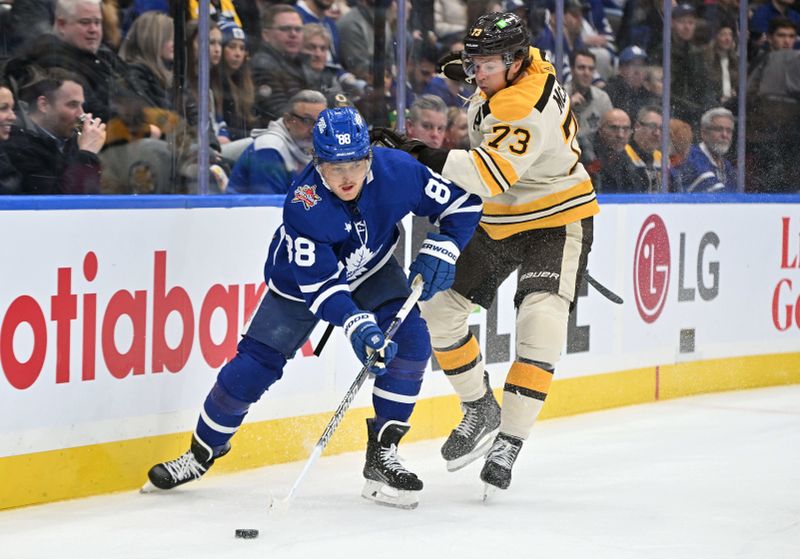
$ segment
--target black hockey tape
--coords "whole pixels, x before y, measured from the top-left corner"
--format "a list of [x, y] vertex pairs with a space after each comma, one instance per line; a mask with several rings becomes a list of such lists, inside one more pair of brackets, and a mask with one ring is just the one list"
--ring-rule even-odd
[[243, 539], [253, 539], [258, 537], [259, 533], [258, 529], [235, 529], [235, 537]]

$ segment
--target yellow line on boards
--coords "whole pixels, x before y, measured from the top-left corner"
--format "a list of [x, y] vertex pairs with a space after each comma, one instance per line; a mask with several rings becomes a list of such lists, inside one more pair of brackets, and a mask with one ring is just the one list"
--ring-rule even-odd
[[[558, 380], [558, 371], [540, 418], [545, 419], [702, 393], [800, 383], [800, 353], [791, 353], [695, 361]], [[179, 433], [0, 458], [0, 510], [10, 508], [139, 488], [145, 482], [147, 469], [155, 463], [178, 456], [188, 448], [190, 433]], [[210, 475], [273, 464], [306, 459], [331, 416], [331, 411], [304, 416], [245, 424], [235, 438], [232, 452], [216, 464]], [[419, 401], [411, 419], [412, 427], [406, 440], [413, 441], [444, 437], [460, 419], [461, 414], [456, 396], [439, 396]], [[326, 449], [326, 455], [364, 449], [366, 440], [365, 419], [373, 413], [369, 407], [350, 410]], [[501, 385], [503, 379], [494, 378], [494, 384]], [[498, 398], [502, 397], [502, 388], [496, 390]]]

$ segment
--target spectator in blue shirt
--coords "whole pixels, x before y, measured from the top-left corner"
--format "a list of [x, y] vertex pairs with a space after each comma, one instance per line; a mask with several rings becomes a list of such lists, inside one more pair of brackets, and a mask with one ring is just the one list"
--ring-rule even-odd
[[326, 11], [333, 5], [334, 0], [297, 0], [294, 6], [297, 12], [300, 14], [303, 24], [315, 23], [323, 25], [328, 31], [331, 37], [331, 41], [328, 62], [332, 64], [339, 64], [338, 56], [339, 40], [338, 31], [335, 20], [326, 15]]
[[772, 0], [759, 6], [754, 11], [749, 23], [749, 28], [752, 38], [762, 45], [766, 42], [766, 38], [768, 31], [769, 23], [773, 18], [780, 17], [785, 17], [792, 21], [796, 26], [800, 27], [800, 13], [792, 8], [794, 4], [794, 0]]
[[[573, 50], [585, 48], [582, 36], [583, 14], [583, 3], [579, 0], [565, 0], [564, 4], [563, 35], [563, 56], [560, 80], [564, 84], [571, 80], [571, 69], [569, 65], [569, 59]], [[534, 41], [534, 45], [547, 53], [548, 59], [556, 65], [555, 54], [556, 50], [555, 13], [555, 2], [547, 3], [552, 9], [547, 13], [545, 25], [541, 29], [539, 34]]]
[[233, 194], [286, 194], [293, 180], [312, 159], [312, 130], [320, 112], [327, 107], [326, 98], [322, 93], [314, 90], [301, 90], [290, 99], [285, 112], [282, 117], [271, 123], [264, 133], [256, 137], [251, 145], [245, 149], [234, 166], [226, 192]]
[[[454, 107], [461, 108], [465, 106], [466, 100], [470, 98], [474, 92], [474, 86], [463, 81], [453, 80], [447, 77], [436, 75], [425, 85], [422, 94], [431, 94], [439, 96], [445, 103], [449, 107]], [[444, 43], [437, 59], [441, 59], [445, 56], [451, 53], [456, 52], [460, 53], [463, 49], [463, 41], [459, 38], [458, 40], [454, 40]]]
[[720, 106], [706, 111], [701, 118], [701, 143], [692, 146], [685, 161], [672, 171], [674, 187], [677, 191], [690, 192], [704, 192], [709, 193], [736, 192], [736, 175], [731, 163], [725, 156], [730, 149], [734, 131], [734, 118], [732, 112]]

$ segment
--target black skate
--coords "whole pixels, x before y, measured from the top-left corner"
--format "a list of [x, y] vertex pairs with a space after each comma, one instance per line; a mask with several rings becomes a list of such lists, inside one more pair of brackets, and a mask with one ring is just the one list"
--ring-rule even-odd
[[441, 454], [447, 462], [447, 469], [452, 472], [460, 469], [486, 454], [499, 428], [501, 411], [489, 384], [488, 374], [484, 373], [486, 392], [480, 399], [472, 402], [463, 402], [461, 405], [464, 415], [460, 423], [451, 433], [441, 449]]
[[484, 501], [498, 488], [504, 490], [509, 487], [511, 480], [511, 470], [522, 446], [524, 440], [500, 432], [495, 439], [480, 475], [481, 480], [486, 483]]
[[214, 458], [210, 448], [193, 436], [190, 450], [176, 459], [157, 464], [150, 469], [148, 473], [149, 480], [141, 490], [143, 492], [150, 492], [156, 490], [168, 490], [199, 478], [207, 472], [217, 458], [229, 452], [230, 446]]
[[406, 469], [400, 461], [397, 451], [397, 446], [401, 438], [411, 429], [409, 424], [396, 421], [388, 421], [377, 434], [372, 428], [373, 419], [367, 419], [368, 439], [366, 455], [366, 461], [363, 472], [366, 482], [362, 491], [363, 497], [385, 505], [406, 509], [416, 508], [418, 504], [418, 493], [423, 487], [423, 482], [413, 473]]

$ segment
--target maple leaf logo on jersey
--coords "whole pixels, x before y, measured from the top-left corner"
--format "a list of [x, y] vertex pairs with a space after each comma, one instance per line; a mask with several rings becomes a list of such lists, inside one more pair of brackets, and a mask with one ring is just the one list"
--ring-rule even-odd
[[[365, 246], [361, 246], [345, 258], [345, 262], [347, 270], [347, 280], [351, 281], [357, 278], [367, 270], [367, 264], [377, 255]], [[378, 247], [378, 252], [381, 247]]]
[[306, 211], [310, 210], [314, 206], [321, 201], [321, 197], [316, 192], [316, 185], [303, 185], [296, 188], [293, 199], [290, 201], [293, 203], [302, 203]]

